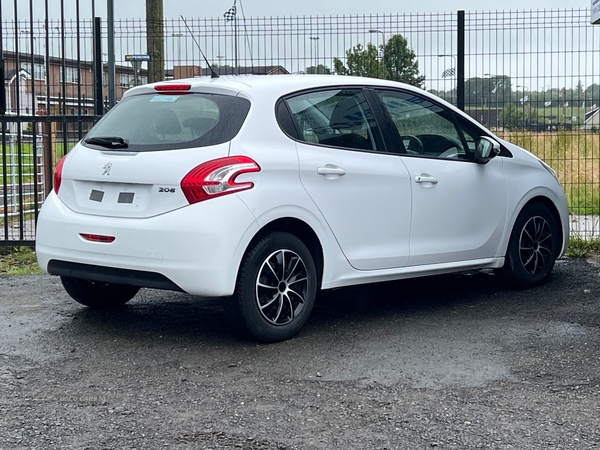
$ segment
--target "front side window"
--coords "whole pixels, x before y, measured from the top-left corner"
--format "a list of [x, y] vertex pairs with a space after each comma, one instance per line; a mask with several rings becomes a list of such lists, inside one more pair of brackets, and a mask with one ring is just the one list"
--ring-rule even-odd
[[126, 98], [106, 114], [88, 134], [82, 142], [86, 145], [92, 147], [104, 137], [117, 137], [124, 140], [123, 151], [149, 151], [179, 149], [217, 145], [231, 140], [239, 131], [250, 109], [250, 102], [243, 98], [224, 95], [198, 94], [172, 95], [158, 94], [144, 94]]
[[369, 105], [361, 91], [357, 89], [332, 89], [307, 93], [285, 100], [298, 130], [300, 140], [310, 143], [361, 150], [377, 151], [382, 149], [381, 143], [375, 121]]
[[393, 91], [378, 91], [378, 95], [382, 102], [386, 111], [394, 124], [405, 151], [409, 154], [420, 156], [450, 159], [471, 160], [477, 133], [467, 127], [458, 128], [450, 111], [422, 97], [409, 93]]

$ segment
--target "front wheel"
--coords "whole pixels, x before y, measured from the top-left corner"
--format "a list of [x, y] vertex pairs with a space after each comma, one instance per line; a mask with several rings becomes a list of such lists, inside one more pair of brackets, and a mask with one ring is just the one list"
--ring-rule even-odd
[[226, 301], [226, 310], [234, 323], [255, 338], [265, 342], [275, 342], [287, 339], [296, 334], [308, 319], [315, 301], [317, 286], [317, 275], [312, 255], [303, 242], [290, 233], [276, 232], [265, 237], [248, 250], [241, 264], [234, 296]]
[[61, 281], [65, 289], [70, 296], [79, 303], [86, 306], [97, 309], [109, 309], [118, 307], [126, 303], [136, 295], [140, 288], [135, 286], [101, 282], [82, 279], [64, 276], [61, 276]]
[[546, 279], [552, 270], [560, 249], [559, 231], [554, 216], [547, 207], [542, 204], [533, 204], [524, 208], [518, 217], [513, 228], [507, 250], [504, 267], [500, 270], [500, 274], [506, 278], [509, 283], [521, 288], [532, 287], [541, 283]]

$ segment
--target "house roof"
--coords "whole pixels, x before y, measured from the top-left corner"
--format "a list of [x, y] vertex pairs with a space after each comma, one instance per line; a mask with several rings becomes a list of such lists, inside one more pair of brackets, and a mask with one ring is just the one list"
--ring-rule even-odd
[[597, 115], [600, 110], [600, 108], [596, 108], [586, 113], [585, 114], [585, 122], [587, 122], [591, 120], [595, 115]]
[[4, 81], [6, 82], [10, 82], [17, 73], [18, 71], [23, 77], [30, 78], [30, 74], [27, 70], [21, 69], [17, 70], [16, 68], [8, 68], [4, 73]]

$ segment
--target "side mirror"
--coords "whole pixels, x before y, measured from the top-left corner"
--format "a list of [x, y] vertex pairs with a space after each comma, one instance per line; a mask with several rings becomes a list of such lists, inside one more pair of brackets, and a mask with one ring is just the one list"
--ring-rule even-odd
[[495, 140], [487, 136], [483, 136], [478, 138], [476, 142], [475, 155], [475, 159], [477, 163], [481, 164], [485, 164], [495, 157], [500, 153], [501, 149], [500, 144]]

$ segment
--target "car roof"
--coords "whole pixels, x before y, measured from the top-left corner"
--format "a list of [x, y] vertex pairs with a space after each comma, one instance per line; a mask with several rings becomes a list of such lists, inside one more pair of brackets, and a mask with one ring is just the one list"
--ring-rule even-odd
[[130, 89], [124, 93], [123, 100], [132, 95], [157, 93], [154, 87], [158, 85], [173, 84], [189, 84], [191, 92], [203, 92], [236, 96], [240, 95], [249, 99], [271, 99], [265, 103], [295, 92], [310, 89], [331, 87], [356, 86], [363, 87], [367, 86], [399, 88], [430, 99], [449, 108], [457, 114], [462, 116], [476, 126], [482, 126], [467, 114], [446, 101], [418, 87], [399, 82], [375, 78], [339, 75], [303, 74], [287, 74], [285, 75], [231, 75], [212, 78], [208, 76], [164, 81], [135, 87]]
[[127, 91], [123, 97], [142, 93], [155, 92], [154, 86], [158, 85], [183, 84], [190, 84], [192, 91], [205, 91], [227, 93], [234, 95], [240, 92], [245, 92], [260, 96], [260, 91], [268, 91], [269, 95], [283, 96], [288, 93], [306, 89], [333, 86], [386, 86], [421, 92], [425, 92], [413, 86], [393, 81], [364, 77], [329, 75], [296, 74], [298, 75], [243, 75], [221, 76], [217, 78], [203, 77], [163, 81], [156, 83], [135, 87]]

